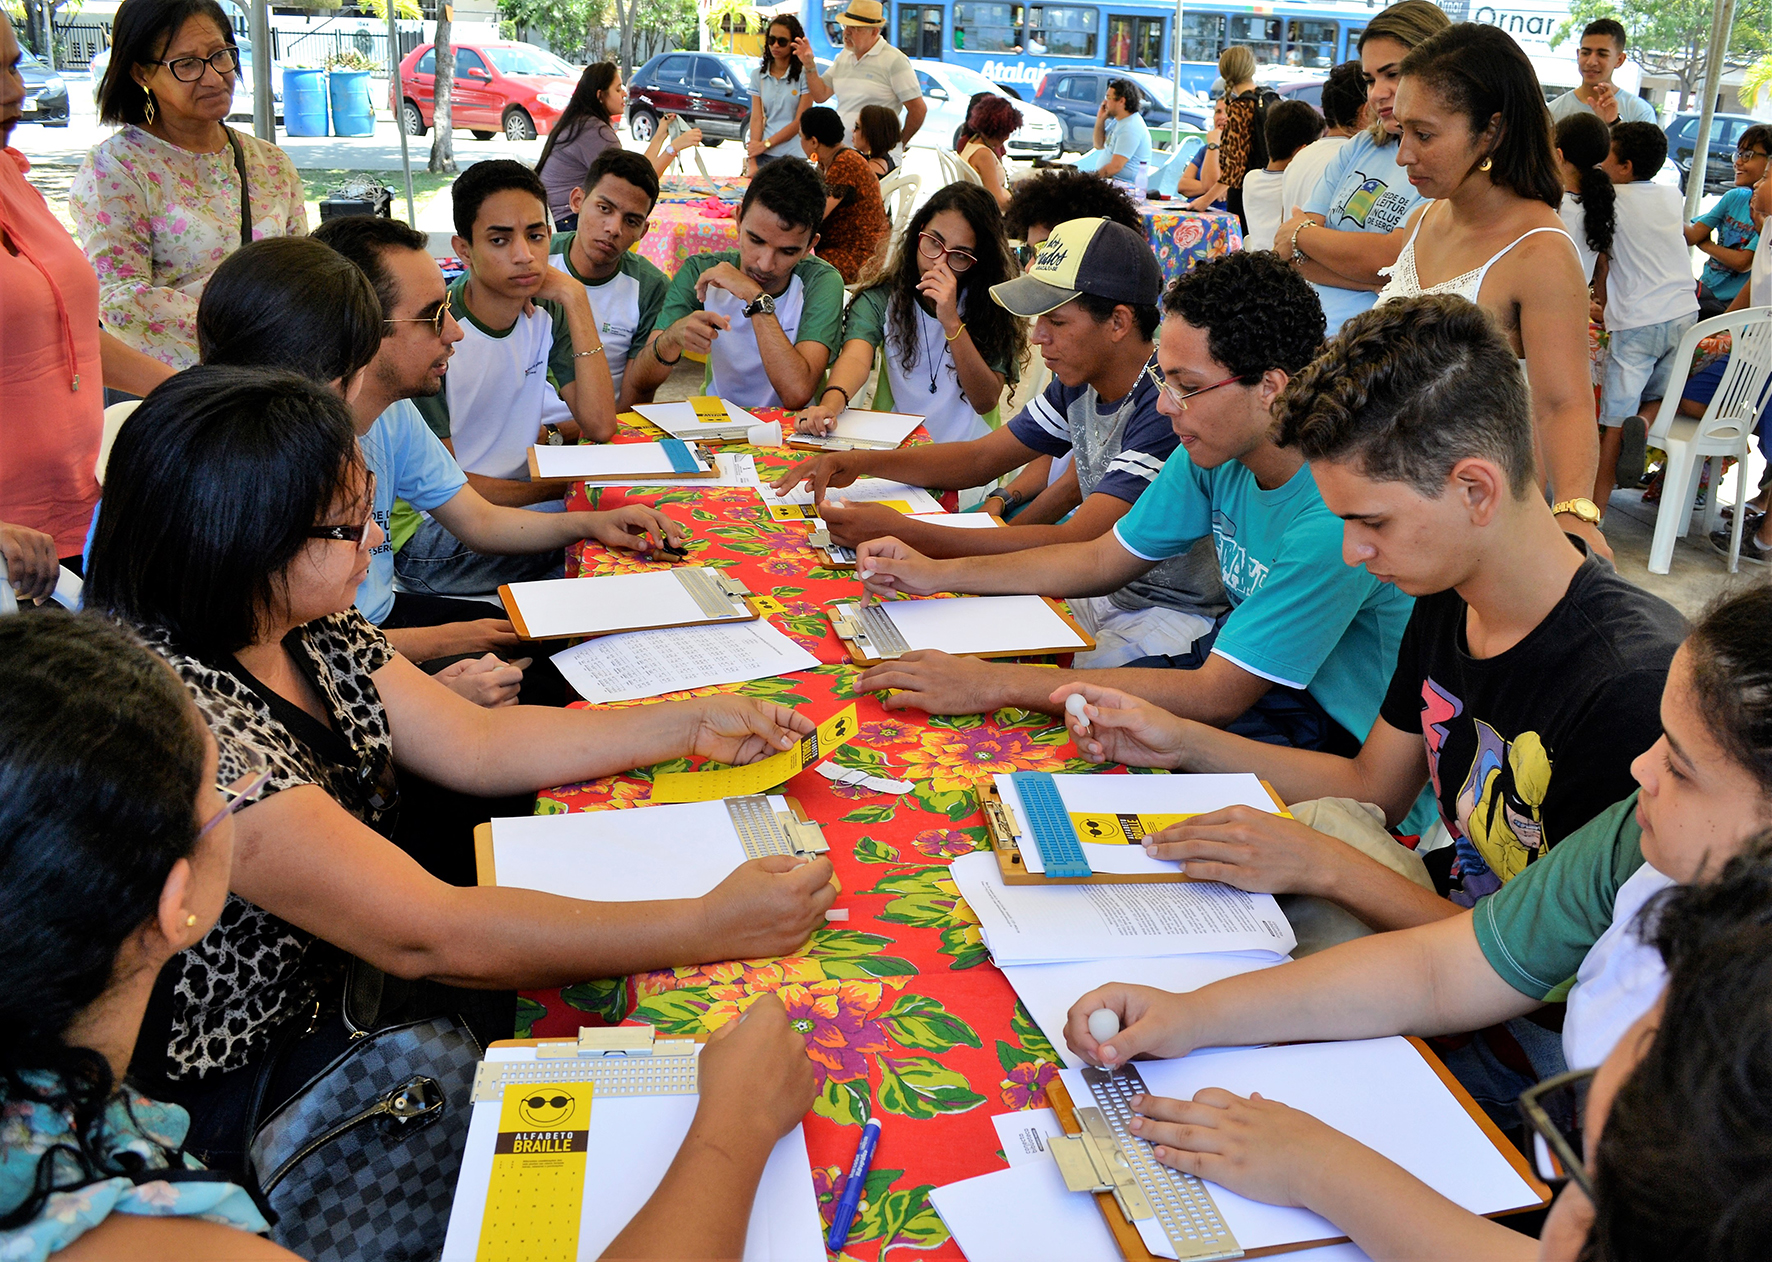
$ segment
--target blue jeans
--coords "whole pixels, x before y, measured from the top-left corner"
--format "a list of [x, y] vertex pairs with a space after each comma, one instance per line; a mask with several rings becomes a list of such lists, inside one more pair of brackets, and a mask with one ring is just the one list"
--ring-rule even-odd
[[405, 589], [425, 595], [458, 596], [494, 593], [501, 584], [564, 578], [564, 550], [512, 556], [483, 555], [472, 551], [438, 522], [426, 519], [395, 555], [395, 571]]
[[1504, 1028], [1513, 1037], [1531, 1065], [1533, 1076], [1528, 1077], [1496, 1055], [1487, 1032], [1477, 1031], [1463, 1047], [1448, 1052], [1436, 1044], [1434, 1052], [1502, 1131], [1512, 1133], [1524, 1127], [1517, 1105], [1518, 1097], [1528, 1086], [1566, 1071], [1561, 1035], [1526, 1018], [1515, 1018], [1505, 1023]]

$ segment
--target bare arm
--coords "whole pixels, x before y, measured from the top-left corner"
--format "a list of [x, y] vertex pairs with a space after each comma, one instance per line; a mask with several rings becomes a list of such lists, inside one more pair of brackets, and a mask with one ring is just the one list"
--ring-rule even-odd
[[829, 100], [833, 93], [833, 86], [821, 78], [817, 69], [815, 56], [808, 39], [803, 36], [795, 40], [793, 48], [794, 54], [802, 63], [804, 77], [809, 90], [808, 94], [813, 102], [821, 104]]
[[901, 146], [908, 146], [923, 124], [927, 115], [927, 103], [919, 97], [903, 102], [905, 118], [901, 133]]
[[973, 153], [968, 163], [979, 173], [985, 188], [998, 203], [1000, 209], [1006, 209], [1010, 200], [1001, 164], [994, 153], [982, 147]]
[[488, 504], [514, 508], [562, 500], [572, 484], [568, 480], [523, 480], [498, 478], [466, 471], [468, 486]]
[[[508, 621], [500, 617], [490, 616], [484, 619], [442, 624], [435, 626], [384, 629], [384, 633], [393, 647], [409, 661], [416, 664], [465, 653], [479, 654], [490, 651], [504, 653], [518, 648], [523, 643]], [[489, 616], [499, 612], [496, 606], [487, 605]]]
[[191, 1217], [156, 1217], [134, 1213], [113, 1213], [98, 1225], [55, 1254], [57, 1262], [188, 1262], [294, 1262], [299, 1257], [274, 1243], [235, 1227]]
[[[1593, 485], [1599, 457], [1593, 388], [1590, 383], [1587, 327], [1588, 293], [1573, 251], [1562, 239], [1546, 233], [1527, 242], [1518, 259], [1508, 259], [1532, 399], [1534, 418], [1545, 472], [1557, 500], [1584, 495]], [[1567, 528], [1587, 534], [1590, 542], [1604, 548], [1603, 540], [1572, 517], [1559, 518]]]
[[[1111, 540], [1112, 527], [1132, 506], [1115, 496], [1097, 492], [1063, 524], [1024, 524], [1019, 516], [1007, 530], [963, 529], [910, 520], [879, 505], [859, 504], [843, 507], [828, 499], [819, 510], [837, 542], [852, 548], [890, 535], [928, 558], [993, 557], [1056, 545], [1080, 545], [1107, 539], [1117, 557], [1131, 556]], [[1057, 596], [1106, 594], [1127, 580], [1107, 575], [1092, 577], [1067, 571], [1064, 578], [1032, 579], [1036, 586], [992, 587], [990, 591], [1038, 592]], [[1013, 576], [993, 577], [985, 581], [1019, 583], [1038, 566]], [[935, 588], [940, 591], [983, 591], [969, 586]], [[1149, 568], [1149, 564], [1138, 560], [1133, 576]]]
[[1057, 480], [1048, 482], [1043, 489], [1038, 489], [1032, 502], [1017, 515], [1012, 524], [1019, 527], [1055, 523], [1078, 507], [1083, 502], [1074, 462]]
[[815, 501], [825, 499], [827, 489], [845, 487], [863, 475], [884, 478], [919, 487], [957, 490], [986, 484], [1040, 454], [1022, 443], [1006, 425], [981, 438], [955, 443], [930, 444], [887, 451], [855, 451], [826, 453], [802, 462], [783, 473], [772, 485], [782, 494], [804, 483], [810, 487]]
[[[1321, 215], [1305, 215], [1315, 226], [1305, 226], [1297, 238], [1297, 244], [1309, 260], [1326, 269], [1329, 275], [1339, 278], [1318, 281], [1346, 288], [1381, 288], [1386, 278], [1379, 275], [1379, 269], [1393, 266], [1407, 239], [1407, 232], [1401, 229], [1387, 234], [1333, 230], [1323, 226]], [[1284, 238], [1291, 244], [1295, 224], [1283, 227]], [[1317, 279], [1306, 269], [1307, 279]]]
[[169, 365], [146, 355], [123, 342], [101, 327], [100, 332], [101, 361], [105, 387], [132, 395], [145, 396], [158, 384], [175, 373]]
[[845, 341], [819, 393], [796, 419], [796, 432], [820, 435], [829, 434], [834, 427], [836, 419], [848, 407], [848, 401], [863, 389], [873, 368], [876, 346], [864, 338], [851, 338]]
[[559, 269], [547, 267], [539, 294], [561, 304], [566, 315], [574, 357], [574, 379], [560, 387], [560, 395], [571, 410], [579, 433], [567, 438], [579, 437], [596, 442], [607, 442], [616, 432], [616, 411], [613, 381], [597, 324], [597, 318], [583, 285]]

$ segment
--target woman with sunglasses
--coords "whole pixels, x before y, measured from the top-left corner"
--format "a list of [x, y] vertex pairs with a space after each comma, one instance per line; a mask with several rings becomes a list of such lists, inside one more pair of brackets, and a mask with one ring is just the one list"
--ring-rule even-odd
[[882, 352], [880, 377], [873, 399], [874, 409], [925, 413], [925, 425], [936, 442], [964, 441], [989, 434], [1006, 381], [1012, 380], [1027, 346], [1023, 323], [989, 298], [990, 287], [1018, 273], [995, 200], [980, 186], [956, 183], [938, 190], [913, 217], [890, 263], [851, 303], [846, 317], [843, 347], [820, 396], [795, 422], [799, 433], [826, 434], [872, 373], [876, 350]]
[[[1574, 1070], [1601, 1064], [1660, 995], [1667, 975], [1638, 915], [1662, 891], [1711, 879], [1772, 822], [1772, 653], [1763, 631], [1772, 619], [1772, 589], [1757, 587], [1719, 603], [1699, 623], [1674, 658], [1660, 703], [1664, 735], [1631, 765], [1641, 789], [1569, 836], [1470, 912], [1425, 926], [1357, 939], [1298, 961], [1182, 994], [1114, 983], [1085, 994], [1070, 1010], [1066, 1041], [1094, 1064], [1118, 1064], [1136, 1055], [1180, 1056], [1202, 1046], [1478, 1031], [1567, 997], [1561, 1049]], [[1155, 1143], [1158, 1160], [1256, 1199], [1307, 1207], [1332, 1221], [1375, 1259], [1424, 1257], [1531, 1258], [1531, 1242], [1453, 1205], [1403, 1170], [1337, 1131], [1275, 1102], [1207, 1090], [1189, 1102], [1150, 1097], [1134, 1101], [1134, 1133]], [[1473, 1042], [1447, 1060], [1502, 1125], [1518, 1124], [1509, 1100], [1529, 1084]], [[1103, 1043], [1088, 1034], [1088, 1016], [1103, 1006], [1118, 1013], [1124, 1029]]]
[[100, 121], [121, 128], [89, 153], [74, 181], [68, 202], [84, 248], [99, 281], [101, 318], [108, 329], [128, 345], [178, 369], [196, 363], [195, 314], [201, 290], [221, 260], [249, 239], [302, 234], [307, 230], [303, 185], [289, 157], [273, 144], [226, 126], [243, 64], [231, 24], [216, 0], [124, 0], [114, 19], [111, 59], [98, 89]]
[[[136, 1065], [137, 1078], [193, 1113], [192, 1147], [219, 1169], [238, 1163], [248, 1095], [274, 1033], [297, 1014], [317, 1013], [271, 1090], [295, 1089], [345, 1045], [336, 961], [351, 956], [388, 974], [489, 993], [662, 967], [784, 954], [802, 945], [832, 900], [829, 862], [752, 861], [700, 900], [600, 904], [474, 884], [471, 844], [437, 827], [412, 836], [397, 813], [402, 775], [459, 795], [482, 814], [528, 814], [534, 790], [693, 754], [739, 764], [788, 747], [813, 725], [792, 710], [730, 695], [609, 713], [520, 706], [488, 710], [468, 703], [398, 655], [352, 605], [382, 532], [369, 510], [374, 498], [345, 402], [322, 385], [279, 371], [197, 366], [158, 388], [123, 426], [112, 454], [86, 601], [131, 625], [174, 667], [217, 735], [224, 778], [262, 754], [273, 768], [264, 799], [240, 811], [230, 900], [217, 929], [163, 979]], [[449, 992], [447, 1011], [463, 1012], [483, 1035], [508, 1035], [514, 1001]]]
[[10, 1259], [109, 1258], [271, 1259], [295, 1256], [253, 1235], [268, 1229], [264, 1216], [243, 1188], [208, 1175], [183, 1149], [190, 1120], [181, 1108], [149, 1098], [125, 1080], [155, 981], [163, 966], [209, 934], [224, 906], [233, 854], [232, 806], [254, 793], [265, 771], [249, 767], [218, 792], [218, 749], [178, 679], [121, 627], [99, 618], [53, 610], [0, 620], [0, 867], [0, 1173], [0, 1254]]
[[765, 39], [765, 47], [759, 68], [752, 73], [746, 175], [754, 175], [759, 168], [779, 158], [799, 155], [800, 117], [812, 103], [800, 60], [793, 53], [794, 42], [805, 35], [798, 18], [786, 13], [771, 19]]

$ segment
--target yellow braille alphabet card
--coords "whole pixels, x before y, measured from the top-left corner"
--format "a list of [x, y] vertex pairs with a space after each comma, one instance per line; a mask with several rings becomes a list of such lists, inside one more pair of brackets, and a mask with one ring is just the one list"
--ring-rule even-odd
[[650, 799], [654, 804], [705, 801], [764, 793], [780, 785], [850, 741], [858, 731], [857, 707], [852, 703], [820, 724], [815, 733], [802, 738], [793, 748], [746, 766], [699, 771], [662, 773], [654, 779]]
[[594, 1083], [520, 1083], [505, 1088], [493, 1157], [491, 1177], [475, 1262], [574, 1262], [577, 1254]]

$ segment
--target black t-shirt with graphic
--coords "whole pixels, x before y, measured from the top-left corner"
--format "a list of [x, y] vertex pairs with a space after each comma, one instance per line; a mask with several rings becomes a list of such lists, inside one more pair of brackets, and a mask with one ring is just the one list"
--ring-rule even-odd
[[1659, 704], [1669, 665], [1687, 627], [1675, 608], [1621, 578], [1609, 564], [1589, 555], [1552, 611], [1530, 634], [1501, 654], [1480, 660], [1469, 655], [1465, 633], [1466, 604], [1455, 590], [1417, 599], [1380, 717], [1397, 730], [1423, 733], [1440, 814], [1455, 842], [1451, 897], [1467, 907], [1492, 892], [1576, 829], [1635, 789], [1629, 764], [1660, 737]]

